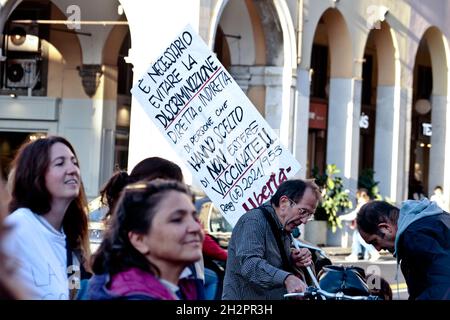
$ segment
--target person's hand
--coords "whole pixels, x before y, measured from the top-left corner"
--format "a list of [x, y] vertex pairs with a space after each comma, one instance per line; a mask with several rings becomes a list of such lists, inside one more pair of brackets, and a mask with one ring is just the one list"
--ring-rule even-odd
[[292, 274], [285, 278], [285, 280], [284, 283], [288, 293], [293, 293], [302, 292], [306, 291], [307, 286], [306, 285], [303, 281], [296, 276]]
[[306, 248], [302, 248], [300, 249], [296, 249], [292, 250], [291, 255], [291, 257], [297, 267], [305, 267], [311, 265], [312, 261], [312, 256], [310, 251]]

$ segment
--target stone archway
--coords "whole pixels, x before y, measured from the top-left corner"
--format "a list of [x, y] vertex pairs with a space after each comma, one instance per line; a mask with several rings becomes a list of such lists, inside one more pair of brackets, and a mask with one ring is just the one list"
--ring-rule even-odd
[[[449, 50], [447, 41], [440, 30], [436, 27], [430, 27], [424, 33], [416, 54], [414, 84], [412, 119], [413, 117], [412, 140], [417, 143], [411, 146], [409, 194], [413, 196], [414, 182], [419, 177], [420, 170], [422, 170], [422, 185], [425, 196], [429, 196], [433, 188], [438, 185], [443, 187], [445, 196], [449, 199], [450, 191], [450, 167], [448, 155], [450, 151], [450, 135], [447, 125], [450, 117], [448, 95]], [[430, 122], [433, 130], [429, 132], [418, 132], [414, 126], [415, 122], [423, 126], [425, 120]], [[423, 99], [431, 101], [431, 109], [420, 112], [417, 101]], [[433, 86], [421, 90], [426, 82], [431, 82]]]
[[[393, 200], [397, 200], [398, 194], [398, 173], [397, 168], [399, 160], [399, 139], [400, 97], [400, 64], [395, 36], [386, 20], [377, 24], [379, 28], [372, 29], [369, 34], [366, 46], [366, 52], [372, 53], [372, 58], [374, 65], [369, 75], [377, 83], [369, 88], [363, 88], [362, 104], [366, 103], [364, 95], [367, 94], [366, 90], [372, 90], [369, 94], [376, 90], [376, 95], [371, 94], [370, 108], [375, 106], [375, 110], [370, 115], [368, 124], [373, 126], [374, 132], [374, 138], [372, 150], [373, 164], [373, 169], [375, 172], [375, 180], [379, 182], [378, 188], [382, 196], [387, 196]], [[359, 150], [362, 152], [369, 153], [369, 150]], [[367, 54], [366, 58], [371, 57]], [[365, 63], [369, 63], [366, 59]]]
[[[351, 37], [343, 15], [337, 9], [329, 8], [324, 11], [321, 16], [317, 18], [317, 23], [315, 29], [315, 35], [308, 47], [309, 54], [317, 58], [313, 52], [313, 43], [319, 44], [323, 47], [325, 56], [324, 61], [328, 67], [322, 71], [325, 80], [320, 82], [321, 87], [319, 91], [323, 93], [319, 98], [322, 119], [321, 130], [325, 130], [323, 135], [327, 142], [321, 144], [322, 152], [326, 164], [336, 164], [344, 178], [347, 187], [356, 186], [357, 172], [358, 138], [358, 121], [355, 120], [354, 113], [359, 113], [359, 97], [360, 83], [353, 78], [353, 62]], [[310, 101], [316, 94], [305, 87], [310, 84], [308, 79], [305, 83], [301, 83], [302, 98], [306, 98], [304, 93], [308, 93], [308, 101], [310, 106], [309, 113], [312, 105]], [[313, 65], [309, 59], [309, 65], [305, 71], [308, 72]], [[305, 81], [309, 74], [299, 75]], [[312, 128], [314, 124], [310, 121], [308, 127]], [[308, 149], [313, 142], [309, 139]], [[309, 167], [313, 168], [314, 164], [310, 162]], [[329, 77], [329, 85], [326, 84]], [[323, 62], [318, 64], [323, 66]]]
[[235, 0], [224, 1], [217, 5], [215, 11], [221, 17], [213, 17], [212, 24], [216, 26], [216, 30], [210, 33], [215, 35], [213, 48], [222, 48], [222, 52], [217, 52], [219, 58], [225, 65], [243, 90], [272, 127], [278, 132], [283, 143], [289, 147], [292, 143], [292, 130], [293, 102], [292, 71], [295, 67], [295, 38], [291, 19], [284, 0], [271, 2], [254, 0], [239, 1]]
[[[108, 121], [102, 131], [102, 156], [103, 162], [101, 181], [107, 181], [115, 168], [119, 168], [123, 170], [127, 170], [130, 123], [131, 105], [131, 95], [130, 90], [132, 86], [133, 76], [132, 65], [127, 62], [131, 41], [130, 31], [127, 25], [116, 25], [111, 30], [104, 44], [102, 55], [103, 85], [103, 102], [106, 108], [105, 112], [112, 121]], [[127, 19], [125, 11], [121, 17], [126, 21]]]
[[[5, 2], [0, 11], [0, 21], [4, 21], [6, 23], [7, 20], [10, 15], [15, 9], [23, 0], [10, 0]], [[4, 31], [5, 24], [1, 25], [0, 26], [0, 33], [3, 33]], [[0, 44], [3, 44], [3, 39], [4, 38], [0, 39]]]
[[329, 9], [323, 15], [324, 22], [326, 26], [329, 40], [330, 72], [330, 77], [328, 107], [327, 142], [326, 160], [328, 164], [336, 164], [344, 178], [346, 184], [352, 191], [355, 187], [357, 176], [357, 168], [359, 137], [359, 123], [355, 119], [354, 114], [359, 114], [361, 82], [353, 79], [353, 56], [348, 52], [353, 52], [351, 39], [347, 25], [342, 14], [337, 9]]

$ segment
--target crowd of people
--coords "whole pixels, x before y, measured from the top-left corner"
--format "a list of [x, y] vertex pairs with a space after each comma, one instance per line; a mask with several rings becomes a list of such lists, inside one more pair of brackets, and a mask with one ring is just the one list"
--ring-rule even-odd
[[[321, 200], [321, 192], [315, 183], [309, 180], [293, 179], [283, 182], [267, 202], [241, 216], [234, 227], [227, 251], [220, 247], [215, 239], [205, 231], [198, 217], [199, 205], [183, 178], [181, 169], [173, 162], [157, 157], [147, 158], [138, 163], [129, 174], [124, 171], [117, 171], [100, 191], [106, 214], [102, 217], [107, 229], [99, 248], [92, 255], [89, 247], [87, 202], [81, 177], [80, 165], [73, 146], [62, 136], [50, 136], [26, 143], [19, 150], [12, 164], [7, 182], [0, 180], [0, 299], [45, 299], [58, 300], [81, 299], [104, 300], [201, 300], [205, 299], [246, 300], [282, 299], [284, 294], [303, 292], [316, 281], [317, 266], [322, 265], [308, 248], [297, 248], [292, 245], [293, 231], [310, 220]], [[365, 247], [366, 257], [373, 261], [379, 258], [379, 250], [388, 250], [396, 257], [405, 278], [411, 299], [450, 299], [450, 215], [442, 209], [442, 197], [434, 202], [426, 198], [405, 201], [400, 209], [387, 202], [370, 200], [366, 190], [360, 189], [357, 194], [358, 208], [341, 219], [355, 222], [354, 243], [350, 260], [355, 260]], [[389, 300], [393, 297], [385, 279], [380, 279], [381, 287], [372, 288], [371, 293]], [[210, 259], [226, 262], [225, 272], [211, 268]]]

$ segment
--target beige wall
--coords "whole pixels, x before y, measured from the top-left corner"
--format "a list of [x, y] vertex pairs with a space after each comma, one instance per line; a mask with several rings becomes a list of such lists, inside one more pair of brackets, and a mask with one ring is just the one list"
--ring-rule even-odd
[[266, 55], [265, 37], [263, 29], [260, 18], [253, 3], [253, 0], [246, 0], [246, 4], [247, 8], [250, 18], [253, 31], [255, 55], [255, 64], [260, 66], [266, 64]]
[[63, 96], [63, 89], [64, 69], [64, 60], [62, 54], [58, 51], [56, 47], [46, 41], [45, 41], [43, 45], [47, 47], [48, 55], [48, 66], [47, 89], [47, 96], [56, 98]]
[[254, 105], [263, 117], [264, 117], [265, 113], [265, 95], [266, 93], [265, 86], [250, 86], [247, 92], [247, 95], [250, 100]]

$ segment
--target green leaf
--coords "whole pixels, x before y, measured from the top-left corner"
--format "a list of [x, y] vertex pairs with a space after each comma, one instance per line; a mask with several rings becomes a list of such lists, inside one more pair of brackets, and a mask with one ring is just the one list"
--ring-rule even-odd
[[328, 179], [327, 181], [327, 185], [328, 189], [334, 189], [335, 187], [335, 183], [332, 179]]
[[321, 182], [322, 195], [322, 199], [319, 205], [321, 212], [325, 214], [328, 222], [328, 226], [334, 231], [338, 228], [342, 228], [342, 223], [338, 217], [338, 213], [342, 212], [349, 208], [353, 207], [352, 201], [350, 199], [348, 193], [345, 189], [342, 177], [336, 176], [340, 171], [335, 164], [328, 164], [326, 170], [326, 174], [322, 175], [318, 175], [318, 170], [314, 170], [316, 182]]

